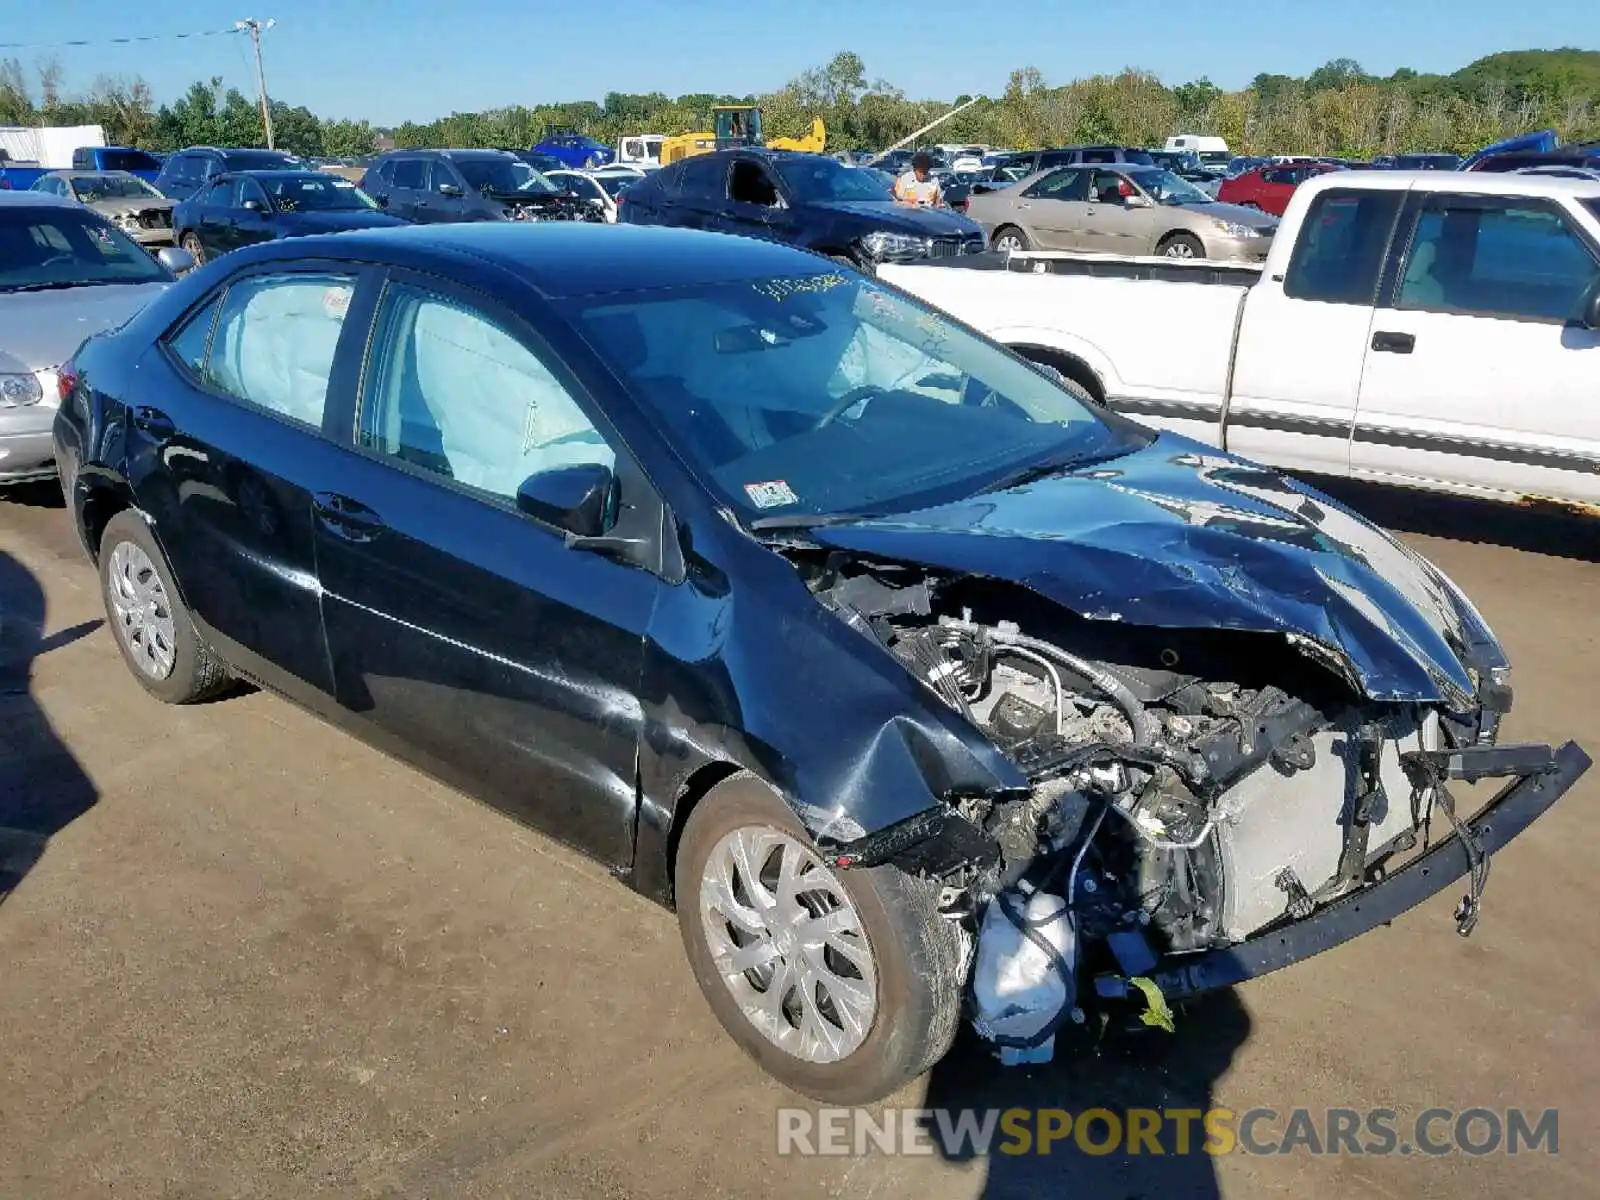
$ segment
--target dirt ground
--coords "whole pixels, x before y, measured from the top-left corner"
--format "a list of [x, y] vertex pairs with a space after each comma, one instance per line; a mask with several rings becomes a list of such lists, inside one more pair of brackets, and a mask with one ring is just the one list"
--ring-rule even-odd
[[[1024, 1071], [999, 1069], [970, 1043], [894, 1101], [905, 1106], [1392, 1107], [1409, 1116], [1429, 1107], [1560, 1108], [1560, 1154], [1423, 1157], [1091, 1156], [1060, 1147], [1050, 1157], [783, 1157], [776, 1155], [776, 1109], [805, 1102], [760, 1076], [715, 1026], [686, 969], [673, 920], [582, 860], [263, 694], [180, 710], [149, 701], [122, 666], [64, 512], [42, 490], [0, 499], [0, 827], [0, 980], [0, 1197], [468, 1197], [593, 1196], [1242, 1197], [1595, 1196], [1600, 1099], [1595, 1084], [1600, 888], [1594, 871], [1598, 770], [1494, 861], [1480, 928], [1464, 942], [1449, 919], [1459, 887], [1373, 935], [1182, 1015], [1178, 1033], [1157, 1045]], [[1353, 497], [1453, 574], [1504, 639], [1517, 669], [1510, 739], [1579, 740], [1600, 757], [1597, 528], [1367, 494]]]

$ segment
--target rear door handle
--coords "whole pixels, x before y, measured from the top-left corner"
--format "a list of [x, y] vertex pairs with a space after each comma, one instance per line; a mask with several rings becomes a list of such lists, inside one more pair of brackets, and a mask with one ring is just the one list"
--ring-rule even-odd
[[159, 441], [165, 441], [176, 434], [175, 424], [169, 416], [160, 410], [149, 406], [137, 406], [133, 412], [132, 421], [135, 427]]
[[1408, 333], [1378, 331], [1373, 334], [1371, 345], [1372, 351], [1408, 354], [1413, 352], [1415, 345], [1415, 335]]
[[347, 496], [338, 493], [322, 492], [312, 496], [313, 510], [321, 523], [333, 535], [352, 542], [370, 542], [384, 529], [384, 523], [375, 511]]

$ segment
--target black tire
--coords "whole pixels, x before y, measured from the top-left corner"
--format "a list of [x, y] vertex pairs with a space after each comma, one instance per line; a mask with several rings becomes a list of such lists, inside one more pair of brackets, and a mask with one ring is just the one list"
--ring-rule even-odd
[[1017, 242], [1017, 249], [1024, 251], [1032, 250], [1031, 241], [1024, 231], [1013, 225], [1005, 225], [997, 228], [991, 239], [991, 249], [1001, 249], [1000, 242], [1007, 237], [1015, 238]]
[[194, 232], [187, 232], [181, 236], [179, 245], [190, 253], [197, 265], [202, 265], [208, 260], [203, 245]]
[[1165, 238], [1157, 248], [1159, 255], [1183, 259], [1205, 259], [1206, 255], [1203, 243], [1195, 235], [1180, 232], [1172, 234]]
[[773, 828], [811, 846], [811, 840], [789, 806], [756, 777], [743, 772], [716, 785], [694, 809], [680, 839], [676, 856], [675, 887], [680, 930], [691, 969], [712, 1011], [729, 1035], [768, 1073], [791, 1089], [828, 1104], [861, 1105], [882, 1099], [925, 1072], [947, 1053], [957, 1031], [962, 991], [962, 932], [937, 912], [938, 886], [887, 866], [833, 871], [856, 908], [872, 956], [878, 984], [875, 1016], [864, 1040], [851, 1054], [830, 1063], [810, 1062], [781, 1048], [752, 1025], [717, 969], [700, 911], [700, 881], [714, 849], [726, 834], [750, 826]]
[[1018, 349], [1017, 353], [1037, 365], [1050, 368], [1055, 374], [1057, 383], [1076, 399], [1087, 405], [1104, 407], [1104, 402], [1090, 389], [1068, 375], [1054, 362], [1042, 355]]
[[[169, 567], [160, 548], [143, 519], [134, 511], [123, 511], [109, 520], [102, 535], [97, 559], [108, 624], [131, 673], [150, 694], [169, 704], [192, 704], [213, 698], [228, 687], [230, 679], [226, 666], [200, 638], [178, 592]], [[113, 562], [115, 549], [124, 542], [138, 548], [148, 558], [165, 594], [165, 605], [172, 622], [172, 668], [161, 678], [150, 673], [137, 658], [113, 601]]]

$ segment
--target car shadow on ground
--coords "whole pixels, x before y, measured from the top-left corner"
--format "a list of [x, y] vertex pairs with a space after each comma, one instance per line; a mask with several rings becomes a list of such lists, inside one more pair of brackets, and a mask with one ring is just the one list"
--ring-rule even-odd
[[104, 622], [90, 621], [44, 637], [45, 597], [36, 577], [17, 560], [0, 550], [0, 905], [42, 857], [51, 837], [96, 804], [97, 790], [70, 750], [60, 740], [32, 694], [33, 663], [40, 657], [91, 633]]
[[60, 509], [66, 506], [59, 482], [53, 480], [14, 485], [5, 490], [4, 499], [7, 504], [36, 508], [47, 508]]
[[[1110, 1031], [1096, 1048], [1061, 1044], [1052, 1063], [1027, 1067], [1003, 1067], [975, 1034], [965, 1027], [952, 1052], [931, 1071], [923, 1106], [932, 1111], [930, 1134], [935, 1149], [950, 1162], [976, 1162], [985, 1179], [979, 1195], [985, 1200], [1083, 1196], [1117, 1200], [1213, 1200], [1221, 1195], [1213, 1154], [1207, 1152], [1201, 1114], [1213, 1109], [1215, 1085], [1251, 1032], [1251, 1018], [1236, 994], [1226, 990], [1192, 1003], [1178, 1012], [1176, 1033]], [[937, 1132], [939, 1110], [947, 1111], [946, 1127], [955, 1127], [962, 1110], [975, 1110], [980, 1123], [986, 1110], [1026, 1110], [1026, 1117], [1012, 1125], [1031, 1131], [1031, 1143], [1020, 1153], [1021, 1138], [1008, 1137], [1003, 1117], [986, 1155], [974, 1155], [971, 1144], [947, 1146]], [[1181, 1145], [1174, 1120], [1162, 1122], [1159, 1137], [1162, 1153], [1155, 1154], [1148, 1140], [1129, 1153], [1130, 1110], [1150, 1110], [1175, 1116], [1179, 1110], [1193, 1110], [1187, 1147]], [[1105, 1116], [1091, 1117], [1081, 1145], [1073, 1127], [1041, 1154], [1037, 1136], [1045, 1121], [1040, 1110], [1064, 1110], [1074, 1121], [1092, 1109], [1107, 1110], [1122, 1135], [1114, 1146]]]
[[1600, 561], [1600, 509], [1594, 515], [1582, 515], [1550, 503], [1542, 505], [1514, 505], [1360, 481], [1307, 475], [1306, 482], [1387, 530], [1469, 542], [1486, 543], [1533, 553], [1587, 561]]

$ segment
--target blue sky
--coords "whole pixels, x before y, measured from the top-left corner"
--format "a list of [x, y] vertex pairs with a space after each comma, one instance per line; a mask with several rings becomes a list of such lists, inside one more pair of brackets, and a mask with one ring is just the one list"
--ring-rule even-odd
[[[239, 16], [278, 19], [263, 41], [270, 93], [330, 117], [366, 117], [383, 124], [509, 104], [603, 97], [606, 92], [767, 91], [845, 48], [862, 55], [870, 78], [884, 77], [917, 97], [1001, 92], [1011, 68], [1034, 64], [1053, 82], [1133, 65], [1154, 71], [1170, 84], [1205, 75], [1225, 87], [1243, 86], [1258, 70], [1303, 74], [1334, 57], [1351, 56], [1375, 74], [1406, 65], [1422, 71], [1450, 71], [1493, 50], [1600, 44], [1600, 4], [1592, 0], [1547, 0], [1514, 6], [1495, 0], [1291, 0], [1260, 4], [1199, 0], [1010, 0], [1002, 5], [960, 0], [746, 0], [676, 4], [630, 0], [391, 0], [383, 5], [342, 0], [240, 0], [235, 11], [212, 0], [0, 0], [0, 41], [39, 43], [227, 28]], [[85, 85], [98, 74], [142, 74], [162, 102], [178, 95], [192, 80], [216, 75], [247, 92], [255, 87], [247, 37], [0, 51], [30, 64], [43, 55], [60, 59], [69, 87]]]

